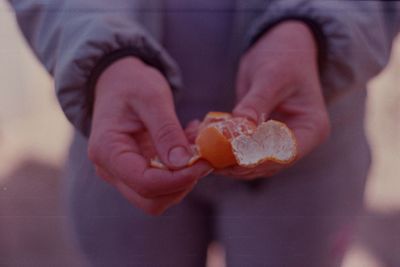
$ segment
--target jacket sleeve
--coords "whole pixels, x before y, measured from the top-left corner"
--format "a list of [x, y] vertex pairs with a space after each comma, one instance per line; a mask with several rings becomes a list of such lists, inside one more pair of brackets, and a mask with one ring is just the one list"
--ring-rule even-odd
[[288, 20], [300, 20], [307, 24], [313, 32], [319, 47], [319, 59], [320, 75], [326, 101], [329, 102], [352, 89], [365, 87], [368, 80], [380, 72], [389, 59], [393, 40], [400, 26], [400, 3], [396, 1], [356, 1], [348, 0], [326, 1], [316, 0], [312, 1], [300, 0], [281, 0], [277, 1], [270, 1], [262, 15], [258, 17], [251, 27], [247, 40], [247, 48], [256, 41], [266, 31], [278, 23]]
[[134, 4], [140, 1], [118, 0], [89, 0], [85, 1], [77, 0], [9, 0], [15, 11], [17, 21], [23, 34], [38, 58], [54, 78], [57, 97], [65, 114], [70, 122], [85, 136], [89, 136], [95, 83], [99, 75], [109, 64], [122, 57], [131, 55], [141, 58], [144, 62], [157, 68], [164, 74], [173, 89], [180, 87], [180, 77], [178, 68], [175, 63], [150, 33], [139, 24], [137, 19], [141, 11], [146, 12], [151, 6], [138, 11]]

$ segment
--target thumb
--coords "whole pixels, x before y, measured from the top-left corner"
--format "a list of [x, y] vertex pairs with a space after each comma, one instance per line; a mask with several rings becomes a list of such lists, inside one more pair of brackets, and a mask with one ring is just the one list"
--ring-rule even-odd
[[172, 169], [178, 169], [186, 166], [192, 156], [189, 147], [189, 143], [178, 119], [175, 112], [173, 102], [168, 96], [167, 98], [160, 101], [153, 99], [152, 103], [149, 102], [138, 111], [139, 115], [149, 132], [157, 152], [162, 162]]

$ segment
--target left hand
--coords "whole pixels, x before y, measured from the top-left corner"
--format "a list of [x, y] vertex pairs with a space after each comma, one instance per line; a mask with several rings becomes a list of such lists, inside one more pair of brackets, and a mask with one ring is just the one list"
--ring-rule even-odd
[[[296, 160], [301, 159], [314, 149], [326, 139], [330, 131], [330, 124], [322, 93], [318, 70], [317, 57], [317, 48], [312, 33], [303, 22], [287, 21], [276, 26], [261, 37], [255, 44], [242, 58], [240, 63], [236, 86], [238, 103], [232, 112], [234, 116], [246, 117], [257, 122], [264, 113], [267, 118], [275, 119], [286, 123], [293, 132], [297, 140], [298, 151]], [[266, 162], [252, 169], [236, 166], [218, 171], [220, 174], [243, 180], [248, 180], [260, 177], [270, 176], [289, 166]]]

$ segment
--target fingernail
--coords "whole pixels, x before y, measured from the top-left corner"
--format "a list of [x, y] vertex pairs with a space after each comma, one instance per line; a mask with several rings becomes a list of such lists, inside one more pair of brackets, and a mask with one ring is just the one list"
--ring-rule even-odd
[[180, 146], [179, 146], [170, 150], [168, 157], [169, 162], [175, 167], [179, 168], [187, 165], [191, 157], [188, 152], [184, 147]]

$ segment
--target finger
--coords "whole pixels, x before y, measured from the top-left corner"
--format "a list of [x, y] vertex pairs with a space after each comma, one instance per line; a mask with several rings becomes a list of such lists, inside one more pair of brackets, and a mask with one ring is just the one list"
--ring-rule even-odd
[[268, 177], [272, 176], [276, 174], [287, 166], [285, 165], [269, 161], [267, 161], [256, 167], [250, 168], [236, 166], [218, 171], [217, 174], [227, 176], [234, 179], [243, 180], [250, 180], [258, 178]]
[[248, 79], [248, 75], [243, 63], [242, 62], [238, 72], [236, 80], [236, 99], [238, 103], [245, 95], [248, 90], [250, 85]]
[[148, 162], [143, 156], [139, 154], [138, 146], [133, 138], [128, 135], [114, 133], [106, 135], [100, 144], [93, 141], [91, 144], [89, 154], [93, 162], [100, 167], [112, 177], [123, 181], [135, 191], [144, 197], [153, 197], [172, 193], [183, 190], [191, 186], [192, 183], [209, 172], [211, 168], [207, 162], [203, 161], [198, 161], [190, 167], [175, 171], [149, 168]]
[[230, 167], [219, 170], [216, 171], [216, 174], [224, 175], [225, 176], [229, 176], [234, 177], [232, 176], [238, 177], [251, 174], [254, 173], [254, 169], [252, 168], [246, 168], [238, 166], [233, 166], [235, 167]]
[[95, 165], [95, 171], [97, 175], [107, 182], [111, 184], [114, 184], [115, 182], [115, 178], [110, 175], [109, 173], [99, 166], [97, 165]]
[[284, 169], [288, 167], [287, 165], [283, 165], [271, 162], [269, 162], [265, 165], [263, 165], [258, 168], [256, 168], [254, 172], [247, 175], [244, 175], [243, 178], [245, 180], [252, 180], [260, 178], [266, 178], [271, 177], [277, 174]]
[[263, 176], [257, 173], [253, 170], [245, 172], [238, 172], [230, 170], [220, 170], [216, 172], [219, 176], [220, 175], [231, 178], [231, 179], [245, 181], [254, 178], [259, 178]]
[[187, 189], [176, 193], [154, 198], [155, 199], [146, 199], [141, 196], [130, 187], [120, 180], [116, 179], [109, 173], [101, 167], [96, 166], [96, 171], [98, 175], [116, 187], [125, 198], [137, 207], [142, 209], [149, 214], [155, 215], [159, 215], [169, 207], [182, 201], [182, 200], [194, 187], [197, 183], [197, 181], [193, 182]]
[[188, 188], [195, 182], [209, 172], [211, 168], [207, 162], [203, 161], [199, 161], [190, 167], [178, 170], [174, 170], [150, 168], [149, 169], [147, 161], [135, 153], [130, 152], [119, 153], [119, 156], [115, 158], [113, 166], [112, 175], [121, 179], [142, 197], [151, 198], [178, 192]]
[[232, 112], [234, 116], [245, 117], [251, 120], [256, 122], [260, 120], [262, 114], [265, 114], [268, 119], [271, 113], [278, 104], [289, 95], [292, 93], [292, 89], [284, 87], [284, 83], [271, 71], [271, 73], [261, 73], [256, 75], [249, 86], [249, 90], [245, 93], [243, 97], [238, 103]]
[[195, 140], [198, 134], [199, 128], [199, 127], [201, 123], [199, 120], [194, 120], [190, 122], [189, 123], [185, 129], [185, 133], [189, 142], [192, 144], [195, 143]]
[[178, 169], [187, 165], [192, 155], [191, 151], [189, 147], [189, 143], [175, 113], [175, 112], [171, 94], [164, 93], [166, 94], [154, 95], [144, 105], [137, 109], [139, 115], [149, 132], [159, 156], [163, 163], [172, 169]]
[[297, 118], [289, 119], [286, 123], [292, 130], [297, 142], [297, 158], [301, 158], [305, 156], [309, 153], [316, 147], [325, 141], [329, 135], [330, 131], [330, 127], [329, 120], [326, 114], [324, 115], [321, 110], [321, 113], [312, 115], [310, 114], [301, 118]]
[[232, 112], [234, 116], [245, 117], [255, 122], [259, 121], [261, 114], [265, 113], [268, 118], [271, 112], [275, 107], [277, 105], [273, 90], [269, 88], [262, 84], [257, 84], [252, 87], [239, 102]]
[[155, 197], [178, 192], [179, 191], [185, 190], [191, 186], [193, 182], [197, 182], [201, 178], [206, 176], [213, 170], [211, 166], [205, 161], [199, 161], [189, 167], [179, 170], [170, 171], [170, 170], [151, 168], [146, 170], [143, 175], [142, 179], [137, 181], [140, 188], [139, 194], [146, 197]]
[[316, 86], [308, 85], [309, 90], [304, 90], [298, 95], [287, 101], [280, 108], [285, 112], [281, 112], [281, 119], [294, 133], [297, 143], [297, 158], [301, 158], [307, 155], [312, 150], [326, 140], [330, 133], [330, 121], [327, 110], [324, 103], [320, 87]]
[[153, 216], [160, 215], [168, 208], [181, 202], [186, 195], [192, 190], [195, 185], [195, 183], [189, 188], [186, 190], [165, 196], [160, 197], [152, 199], [146, 199], [141, 196], [130, 187], [121, 181], [117, 181], [115, 185], [118, 190], [124, 197], [126, 199], [132, 204], [146, 213]]

